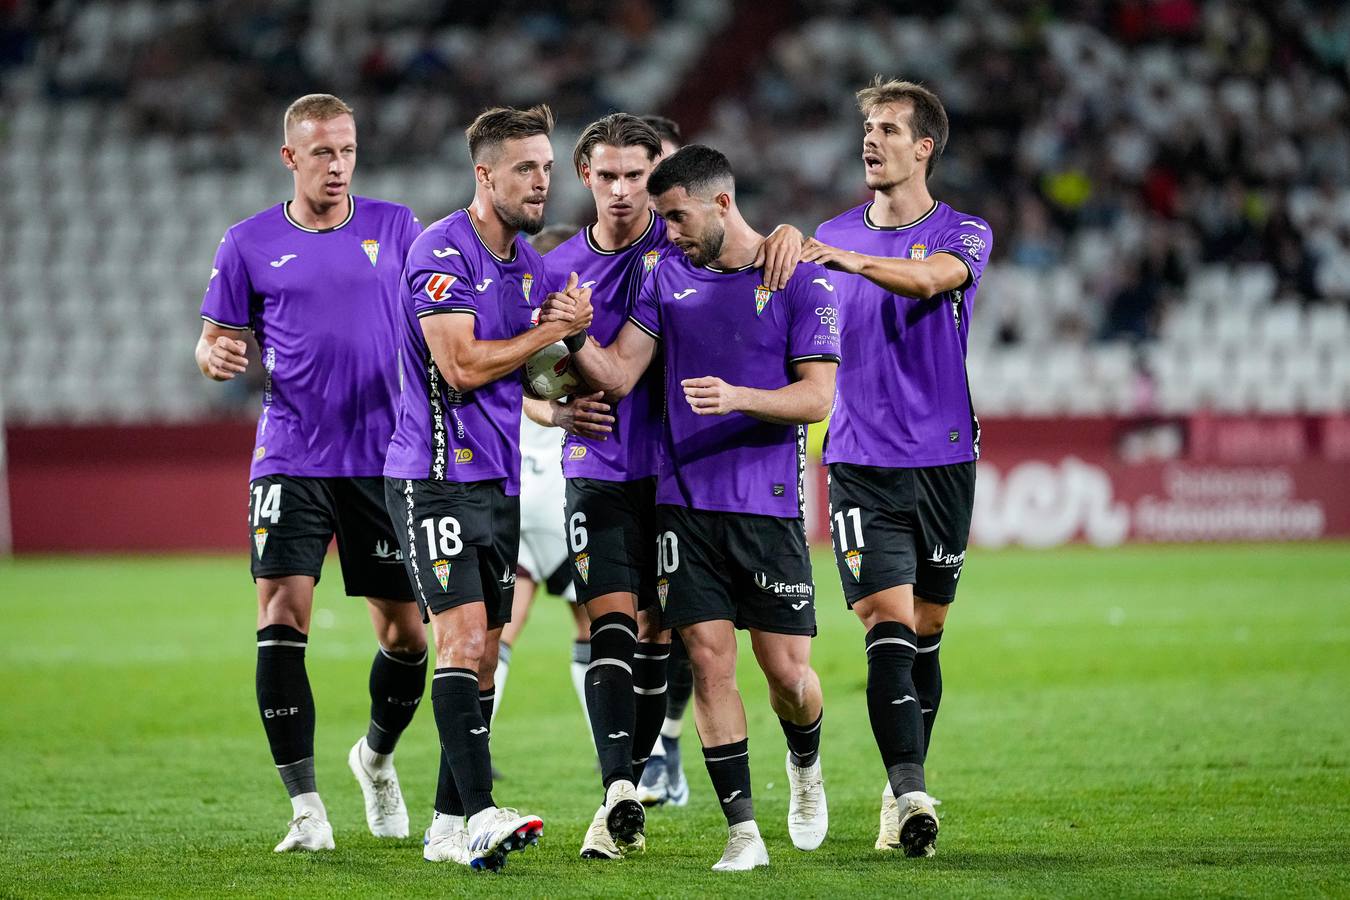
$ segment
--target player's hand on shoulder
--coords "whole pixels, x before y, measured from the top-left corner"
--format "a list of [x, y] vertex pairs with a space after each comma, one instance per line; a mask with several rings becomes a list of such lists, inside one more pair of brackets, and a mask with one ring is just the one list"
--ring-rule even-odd
[[864, 259], [862, 255], [825, 244], [812, 237], [806, 240], [802, 252], [802, 261], [819, 263], [829, 269], [857, 274], [861, 270]]
[[760, 245], [754, 261], [755, 266], [763, 269], [764, 277], [764, 285], [772, 291], [777, 291], [785, 288], [798, 263], [802, 260], [804, 234], [796, 228], [787, 224], [781, 224]]
[[217, 337], [211, 345], [207, 358], [208, 374], [212, 379], [220, 381], [229, 380], [246, 370], [248, 364], [245, 341], [230, 338], [222, 335]]
[[604, 441], [612, 430], [614, 418], [610, 413], [610, 404], [603, 402], [603, 393], [597, 392], [591, 394], [574, 396], [566, 404], [554, 404], [552, 416], [554, 424], [570, 434]]
[[705, 376], [698, 378], [684, 379], [681, 383], [686, 400], [697, 415], [722, 415], [739, 410], [739, 388], [726, 382], [716, 376]]

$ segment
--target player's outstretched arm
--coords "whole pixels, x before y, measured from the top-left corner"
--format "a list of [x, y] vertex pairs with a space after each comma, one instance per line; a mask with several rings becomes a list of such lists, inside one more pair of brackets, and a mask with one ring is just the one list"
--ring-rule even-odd
[[498, 379], [517, 369], [535, 352], [568, 336], [582, 332], [591, 322], [590, 289], [577, 288], [574, 274], [566, 290], [549, 298], [558, 300], [551, 316], [541, 316], [540, 324], [506, 340], [478, 340], [474, 334], [474, 316], [466, 313], [452, 313], [422, 317], [419, 321], [434, 361], [449, 385], [461, 392], [466, 392]]
[[764, 270], [764, 285], [772, 291], [778, 291], [786, 288], [788, 281], [802, 257], [804, 235], [796, 228], [788, 224], [781, 224], [760, 244], [753, 265]]
[[872, 256], [845, 250], [824, 244], [811, 237], [804, 245], [802, 260], [819, 263], [830, 269], [858, 274], [891, 292], [902, 296], [927, 299], [944, 292], [960, 288], [970, 280], [970, 272], [962, 261], [948, 252], [936, 253], [922, 260]]
[[649, 365], [655, 353], [656, 339], [630, 320], [623, 327], [613, 342], [607, 347], [602, 347], [592, 338], [579, 350], [573, 353], [572, 359], [577, 371], [590, 387], [611, 399], [617, 400], [629, 394]]
[[794, 367], [798, 380], [782, 388], [769, 390], [732, 385], [712, 375], [681, 381], [686, 400], [695, 413], [701, 415], [724, 415], [731, 412], [741, 412], [763, 421], [778, 424], [810, 424], [824, 420], [829, 414], [834, 397], [837, 362], [816, 360], [796, 363]]
[[248, 363], [243, 331], [224, 328], [209, 321], [203, 323], [203, 329], [195, 350], [196, 362], [203, 375], [217, 381], [227, 381], [246, 370]]

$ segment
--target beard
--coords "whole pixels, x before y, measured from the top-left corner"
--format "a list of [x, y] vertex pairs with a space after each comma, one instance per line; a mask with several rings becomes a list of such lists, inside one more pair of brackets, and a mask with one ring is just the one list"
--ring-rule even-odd
[[724, 243], [725, 235], [724, 229], [719, 224], [712, 224], [698, 239], [690, 249], [684, 251], [689, 262], [695, 266], [705, 266], [716, 260], [720, 255]]
[[543, 205], [538, 206], [539, 212], [537, 216], [531, 214], [531, 206], [523, 202], [515, 207], [509, 207], [494, 200], [493, 206], [495, 211], [504, 224], [510, 229], [530, 235], [535, 235], [543, 229]]

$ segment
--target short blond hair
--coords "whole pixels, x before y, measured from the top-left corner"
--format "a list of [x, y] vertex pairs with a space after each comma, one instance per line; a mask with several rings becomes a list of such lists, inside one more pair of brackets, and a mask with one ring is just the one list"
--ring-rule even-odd
[[295, 126], [304, 121], [327, 121], [342, 115], [354, 115], [353, 108], [341, 99], [331, 94], [316, 93], [304, 95], [292, 102], [285, 112], [283, 123], [284, 134], [288, 135]]
[[943, 151], [948, 140], [949, 128], [948, 117], [941, 102], [935, 93], [918, 83], [895, 79], [885, 80], [878, 74], [869, 86], [858, 91], [856, 95], [860, 111], [867, 116], [880, 106], [908, 102], [911, 108], [909, 126], [912, 139], [917, 140], [927, 137], [933, 141], [934, 149], [926, 164], [926, 175], [931, 176], [937, 159]]

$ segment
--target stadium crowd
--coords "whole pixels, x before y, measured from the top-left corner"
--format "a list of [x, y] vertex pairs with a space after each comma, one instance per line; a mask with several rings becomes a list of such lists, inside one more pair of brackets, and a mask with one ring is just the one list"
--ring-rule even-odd
[[[1035, 4], [970, 0], [945, 9], [855, 0], [784, 4], [757, 45], [724, 46], [721, 37], [753, 5], [720, 0], [578, 0], [545, 12], [521, 2], [463, 6], [430, 0], [159, 3], [107, 0], [78, 4], [13, 4], [0, 41], [8, 125], [0, 143], [0, 166], [19, 194], [0, 216], [0, 235], [27, 258], [88, 239], [76, 213], [91, 208], [127, 229], [126, 246], [182, 249], [154, 256], [143, 283], [110, 253], [99, 289], [116, 312], [91, 335], [61, 327], [74, 314], [44, 299], [65, 292], [61, 275], [18, 263], [6, 277], [0, 334], [11, 418], [195, 418], [212, 408], [181, 356], [166, 352], [109, 379], [114, 385], [153, 383], [146, 399], [126, 399], [127, 391], [94, 408], [78, 374], [32, 366], [69, 342], [128, 338], [116, 329], [130, 308], [153, 307], [164, 347], [181, 347], [202, 275], [194, 265], [227, 225], [277, 193], [279, 173], [257, 171], [275, 144], [276, 98], [311, 88], [339, 90], [363, 109], [358, 191], [414, 203], [429, 220], [463, 203], [469, 188], [461, 172], [446, 173], [468, 116], [486, 103], [548, 100], [561, 117], [560, 146], [581, 122], [613, 108], [672, 113], [686, 121], [686, 137], [731, 150], [748, 216], [811, 229], [865, 194], [856, 172], [859, 140], [851, 90], [876, 71], [920, 79], [940, 90], [964, 139], [941, 160], [934, 185], [954, 206], [983, 209], [1003, 240], [972, 336], [972, 370], [978, 404], [990, 413], [1181, 411], [1206, 406], [1235, 410], [1344, 410], [1350, 403], [1350, 370], [1335, 359], [1350, 333], [1350, 111], [1347, 102], [1350, 13], [1341, 3], [1298, 0], [1276, 4], [1186, 0]], [[730, 55], [748, 59], [748, 74], [723, 85], [705, 107], [681, 94], [684, 83], [726, 63]], [[1209, 378], [1238, 365], [1242, 344], [1277, 330], [1282, 336], [1248, 378]], [[558, 179], [549, 212], [554, 221], [585, 218], [588, 200], [569, 179]], [[1049, 350], [1064, 356], [1063, 377], [1017, 379]], [[1279, 346], [1311, 343], [1311, 362], [1293, 359]], [[162, 218], [166, 207], [179, 210], [174, 228]]]

